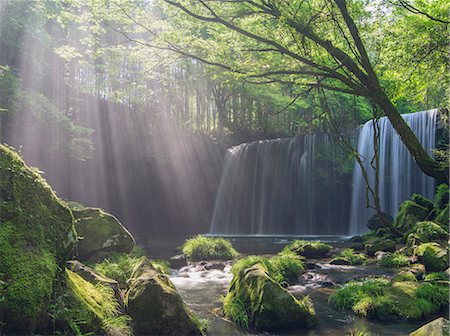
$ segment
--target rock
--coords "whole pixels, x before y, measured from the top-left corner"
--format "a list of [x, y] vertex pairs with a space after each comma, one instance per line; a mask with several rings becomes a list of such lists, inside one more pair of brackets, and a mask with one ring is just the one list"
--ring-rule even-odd
[[392, 216], [388, 215], [389, 214], [382, 213], [381, 218], [379, 214], [375, 214], [368, 220], [367, 227], [372, 230], [376, 230], [382, 228], [388, 227], [392, 224], [393, 220]]
[[214, 262], [209, 262], [206, 264], [204, 266], [206, 270], [219, 270], [223, 271], [225, 268], [227, 264], [226, 262], [216, 261]]
[[350, 261], [347, 259], [343, 257], [334, 257], [329, 263], [329, 264], [334, 265], [351, 265]]
[[[32, 334], [39, 333], [48, 334], [45, 324], [48, 319], [47, 309], [53, 293], [54, 282], [61, 274], [69, 254], [76, 239], [71, 211], [58, 197], [36, 169], [28, 167], [16, 152], [9, 147], [0, 144], [0, 282], [2, 289], [0, 304], [0, 309], [2, 316], [2, 333], [9, 334]], [[42, 324], [42, 329], [38, 329], [38, 323]]]
[[448, 336], [449, 334], [449, 320], [443, 317], [439, 317], [417, 329], [409, 334], [411, 336]]
[[125, 227], [113, 216], [100, 209], [94, 208], [85, 208], [81, 210], [74, 210], [73, 213], [76, 220], [75, 225], [78, 235], [83, 238], [78, 242], [78, 259], [82, 261], [91, 260], [99, 260], [116, 253], [130, 253], [135, 244], [134, 239]]
[[350, 248], [351, 248], [356, 251], [361, 251], [365, 249], [365, 244], [361, 242], [357, 242], [359, 243], [355, 243], [350, 246]]
[[229, 292], [224, 300], [224, 312], [227, 317], [236, 322], [240, 323], [241, 327], [252, 330], [268, 330], [280, 328], [287, 328], [296, 326], [301, 327], [312, 327], [316, 322], [315, 313], [312, 303], [308, 297], [301, 299], [296, 298], [268, 276], [267, 270], [260, 262], [248, 268], [242, 270], [234, 276], [229, 288]]
[[436, 189], [435, 199], [436, 207], [437, 209], [441, 210], [449, 206], [449, 186], [446, 184], [440, 184]]
[[171, 257], [169, 260], [169, 267], [172, 269], [180, 269], [186, 266], [187, 266], [187, 261], [184, 255], [182, 254], [178, 255], [176, 255]]
[[434, 210], [434, 206], [433, 202], [429, 200], [423, 196], [418, 194], [413, 194], [411, 198], [412, 201], [423, 207], [427, 209], [428, 213], [432, 212]]
[[422, 206], [411, 200], [406, 200], [400, 205], [400, 209], [395, 218], [393, 225], [398, 231], [402, 232], [406, 232], [414, 228], [415, 224], [418, 222], [426, 220], [430, 212], [428, 208]]
[[440, 271], [445, 271], [448, 267], [448, 261], [449, 261], [447, 249], [443, 247], [436, 243], [426, 243], [420, 245], [414, 250], [414, 254], [418, 257], [418, 259], [425, 267], [427, 272]]
[[308, 261], [305, 265], [305, 268], [308, 270], [316, 269], [320, 269], [323, 268], [319, 265], [315, 263], [309, 262]]
[[309, 258], [324, 258], [329, 251], [331, 250], [332, 246], [328, 244], [318, 241], [294, 240], [292, 243], [285, 247], [284, 251], [288, 250], [294, 252], [299, 255]]
[[412, 264], [409, 269], [409, 271], [413, 273], [415, 276], [417, 280], [422, 280], [423, 277], [426, 272], [425, 266], [422, 264], [415, 263], [417, 264]]
[[87, 266], [76, 260], [71, 260], [67, 262], [67, 268], [73, 272], [77, 274], [86, 281], [95, 284], [100, 283], [113, 289], [116, 298], [120, 305], [121, 310], [123, 313], [124, 309], [123, 298], [120, 291], [119, 283], [115, 280], [107, 277], [99, 273]]
[[389, 239], [384, 239], [386, 240], [380, 240], [376, 241], [371, 244], [366, 244], [366, 249], [367, 253], [371, 256], [375, 255], [375, 252], [379, 251], [390, 252], [394, 252], [396, 249], [395, 243], [393, 240]]
[[125, 295], [125, 304], [127, 313], [132, 317], [135, 334], [140, 335], [186, 335], [201, 334], [198, 322], [183, 302], [180, 296], [171, 282], [168, 277], [157, 272], [151, 265], [147, 259], [143, 258], [135, 268], [131, 277], [128, 282], [129, 287]]
[[401, 271], [395, 275], [393, 279], [394, 282], [410, 281], [417, 282], [417, 280], [416, 276], [413, 272], [409, 271]]
[[424, 221], [416, 224], [414, 228], [407, 238], [407, 246], [411, 246], [418, 245], [421, 243], [425, 243], [433, 241], [447, 241], [449, 236], [448, 232], [439, 225], [430, 221]]
[[354, 243], [363, 243], [364, 240], [363, 239], [361, 236], [354, 236], [350, 238], [349, 241], [349, 242]]

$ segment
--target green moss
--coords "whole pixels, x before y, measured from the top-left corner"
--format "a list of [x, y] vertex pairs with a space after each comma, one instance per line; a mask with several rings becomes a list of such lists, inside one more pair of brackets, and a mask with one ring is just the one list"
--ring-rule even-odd
[[76, 234], [73, 227], [73, 218], [69, 209], [56, 195], [36, 169], [28, 167], [14, 150], [4, 145], [0, 145], [0, 193], [1, 197], [0, 210], [0, 280], [4, 285], [4, 297], [0, 307], [8, 317], [5, 330], [13, 330], [29, 333], [33, 332], [37, 320], [41, 320], [51, 297], [54, 280], [65, 263], [76, 239]]
[[[95, 285], [85, 280], [77, 274], [71, 271], [66, 269], [66, 281], [69, 292], [71, 296], [69, 311], [68, 315], [63, 317], [72, 321], [76, 320], [76, 316], [72, 316], [76, 313], [86, 325], [89, 330], [95, 332], [98, 326], [108, 334], [127, 335], [132, 335], [132, 330], [130, 325], [131, 319], [129, 316], [120, 314], [120, 307], [119, 303], [115, 297], [114, 292], [111, 288], [99, 283]], [[82, 329], [87, 327], [80, 326]]]
[[400, 232], [406, 232], [412, 229], [415, 225], [418, 222], [426, 220], [430, 213], [429, 209], [420, 205], [415, 202], [410, 200], [406, 200], [400, 205], [400, 209], [395, 218], [393, 226]]
[[393, 281], [396, 282], [407, 281], [411, 281], [416, 282], [417, 280], [417, 279], [414, 273], [410, 271], [402, 271], [400, 272], [394, 276]]
[[448, 229], [449, 223], [449, 205], [448, 205], [438, 212], [436, 217], [434, 221], [444, 226], [444, 228]]
[[396, 281], [390, 282], [389, 280], [380, 278], [369, 279], [349, 282], [330, 297], [330, 302], [339, 307], [345, 309], [351, 309], [359, 316], [367, 317], [372, 319], [387, 320], [402, 318], [414, 320], [424, 318], [437, 312], [440, 308], [448, 303], [448, 287], [426, 283], [419, 283], [416, 281]]
[[267, 330], [275, 328], [296, 326], [312, 326], [315, 322], [315, 313], [312, 303], [308, 297], [298, 300], [285, 290], [275, 281], [271, 278], [268, 270], [263, 263], [259, 262], [248, 268], [241, 267], [236, 270], [227, 295], [224, 300], [223, 311], [226, 316], [245, 329]]
[[184, 254], [188, 259], [192, 261], [209, 260], [227, 260], [234, 259], [238, 254], [229, 241], [225, 239], [221, 238], [212, 238], [199, 235], [188, 240], [182, 245], [182, 250]]
[[375, 253], [379, 251], [390, 252], [394, 252], [396, 249], [396, 242], [390, 239], [380, 239], [376, 240], [369, 244], [366, 244], [366, 248], [367, 254], [371, 256], [375, 255]]
[[404, 267], [409, 265], [410, 264], [410, 260], [407, 256], [403, 254], [398, 252], [393, 252], [395, 253], [387, 253], [381, 257], [379, 261], [379, 265], [383, 267], [393, 268]]
[[411, 200], [421, 206], [427, 209], [429, 213], [430, 212], [433, 211], [434, 207], [434, 206], [433, 202], [423, 196], [419, 194], [414, 194], [411, 196]]
[[437, 209], [443, 209], [449, 205], [449, 186], [446, 184], [440, 184], [436, 189], [435, 200], [435, 204]]
[[328, 244], [318, 241], [293, 240], [293, 242], [284, 248], [284, 251], [292, 251], [299, 255], [301, 255], [310, 258], [322, 258], [331, 250], [332, 246]]
[[448, 239], [448, 232], [438, 224], [428, 221], [427, 221], [417, 223], [411, 232], [408, 236], [407, 241], [407, 245], [410, 246], [417, 245], [421, 243], [446, 240]]
[[426, 269], [428, 272], [435, 271], [445, 271], [448, 267], [448, 261], [449, 261], [447, 249], [443, 247], [436, 243], [425, 243], [420, 245], [414, 250], [414, 254], [418, 257], [420, 262], [424, 264]]
[[236, 261], [232, 267], [232, 272], [234, 276], [236, 276], [246, 269], [251, 267], [256, 264], [260, 263], [263, 264], [270, 277], [275, 281], [280, 284], [284, 282], [291, 283], [295, 283], [298, 279], [298, 275], [306, 270], [305, 269], [303, 263], [296, 254], [291, 251], [284, 251], [271, 258], [268, 258], [252, 255]]
[[344, 249], [330, 261], [331, 264], [350, 265], [362, 265], [366, 263], [367, 259], [365, 255], [361, 253], [355, 253], [353, 249]]
[[427, 274], [424, 279], [425, 282], [429, 282], [435, 284], [449, 285], [450, 278], [448, 273], [444, 272], [432, 272], [428, 274]]

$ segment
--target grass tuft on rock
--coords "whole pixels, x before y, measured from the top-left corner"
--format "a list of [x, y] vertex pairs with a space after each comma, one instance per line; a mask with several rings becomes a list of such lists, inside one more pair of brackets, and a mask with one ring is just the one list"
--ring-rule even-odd
[[330, 261], [330, 264], [341, 265], [362, 265], [366, 263], [367, 259], [365, 255], [361, 253], [355, 253], [354, 249], [349, 248], [343, 250]]
[[304, 256], [308, 258], [320, 258], [325, 257], [326, 254], [331, 250], [332, 246], [328, 244], [318, 241], [295, 240], [285, 247], [283, 251], [288, 252], [286, 251], [291, 251], [299, 255]]
[[383, 278], [374, 278], [355, 281], [350, 281], [330, 297], [330, 302], [339, 308], [350, 309], [357, 315], [373, 319], [384, 320], [407, 319], [416, 320], [424, 318], [439, 311], [444, 306], [448, 304], [448, 300], [449, 290], [448, 286], [428, 283], [419, 283], [415, 281], [411, 281], [393, 282]]
[[407, 256], [403, 254], [398, 252], [393, 252], [395, 253], [388, 253], [384, 254], [378, 262], [380, 266], [388, 268], [395, 268], [404, 267], [410, 265], [410, 260]]
[[236, 251], [228, 240], [221, 238], [212, 238], [199, 235], [189, 239], [183, 244], [182, 249], [183, 253], [190, 261], [213, 260], [227, 260], [234, 259], [239, 253]]

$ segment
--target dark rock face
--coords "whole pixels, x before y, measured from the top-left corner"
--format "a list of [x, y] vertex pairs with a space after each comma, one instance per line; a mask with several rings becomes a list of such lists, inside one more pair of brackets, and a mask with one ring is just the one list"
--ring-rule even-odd
[[153, 269], [149, 262], [143, 259], [140, 265], [136, 267], [128, 283], [129, 288], [125, 294], [125, 304], [127, 313], [132, 317], [134, 330], [137, 335], [196, 335], [201, 334], [198, 323], [181, 299], [174, 286], [170, 281], [167, 276], [160, 274]]
[[184, 255], [182, 254], [178, 255], [176, 255], [170, 258], [169, 261], [169, 267], [172, 269], [180, 269], [183, 267], [187, 266], [187, 261]]
[[393, 218], [390, 215], [382, 213], [381, 217], [379, 214], [375, 214], [368, 220], [367, 227], [372, 230], [376, 230], [382, 228], [390, 226], [393, 222]]
[[76, 220], [76, 229], [78, 234], [81, 238], [77, 244], [78, 259], [84, 261], [89, 259], [94, 260], [98, 260], [115, 253], [129, 253], [135, 245], [134, 239], [125, 227], [113, 216], [100, 209], [94, 208], [85, 208], [81, 210], [74, 210], [73, 213]]
[[72, 248], [76, 238], [71, 211], [56, 195], [36, 169], [28, 167], [20, 157], [10, 148], [0, 144], [0, 279], [4, 292], [4, 299], [0, 304], [4, 325], [0, 327], [2, 332], [9, 333], [29, 334], [34, 333], [39, 323], [46, 320], [45, 310], [50, 301], [53, 290], [53, 282], [64, 267], [68, 255]]

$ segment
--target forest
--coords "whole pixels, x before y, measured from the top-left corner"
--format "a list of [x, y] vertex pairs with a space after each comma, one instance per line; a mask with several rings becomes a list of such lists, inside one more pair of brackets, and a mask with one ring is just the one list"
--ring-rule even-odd
[[449, 240], [449, 2], [439, 0], [0, 0], [0, 335], [360, 335], [449, 335]]

